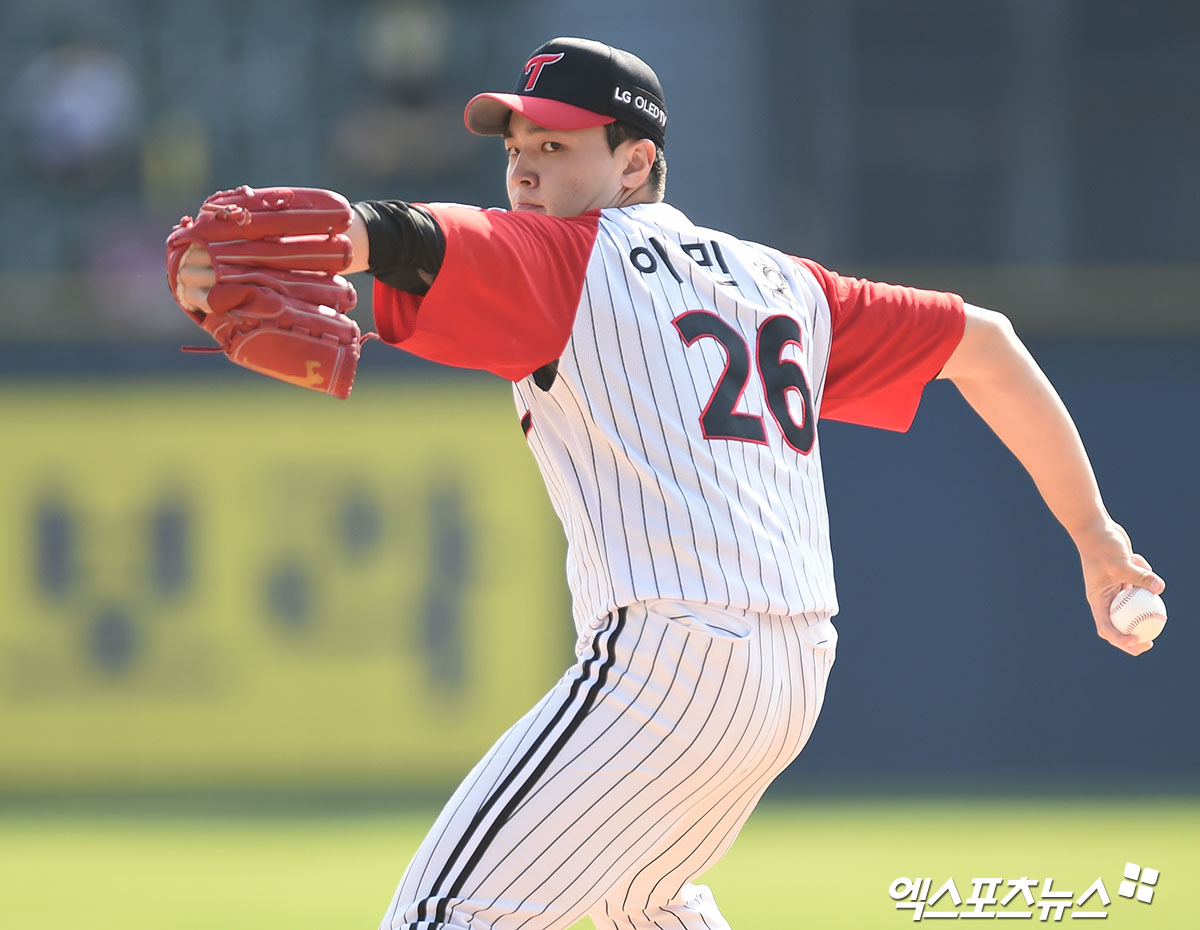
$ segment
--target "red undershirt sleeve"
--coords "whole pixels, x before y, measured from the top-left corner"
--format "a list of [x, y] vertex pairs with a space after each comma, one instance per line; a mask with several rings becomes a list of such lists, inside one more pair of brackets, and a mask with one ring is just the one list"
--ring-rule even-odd
[[571, 333], [599, 224], [599, 211], [568, 218], [455, 206], [425, 205], [440, 226], [447, 244], [442, 265], [427, 295], [419, 296], [376, 281], [373, 291], [375, 327], [384, 341], [426, 359], [452, 366], [485, 370], [516, 382], [561, 356]]
[[962, 338], [965, 322], [963, 299], [956, 294], [918, 289], [843, 277], [807, 259], [798, 259], [816, 278], [829, 302], [832, 326], [831, 352], [821, 405], [820, 417], [904, 432], [911, 426], [925, 385], [936, 377]]

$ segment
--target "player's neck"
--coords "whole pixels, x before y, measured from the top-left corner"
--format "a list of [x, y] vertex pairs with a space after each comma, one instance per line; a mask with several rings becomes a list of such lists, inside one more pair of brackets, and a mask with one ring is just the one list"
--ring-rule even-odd
[[635, 190], [626, 192], [619, 196], [609, 207], [620, 208], [641, 204], [660, 202], [664, 199], [647, 184]]

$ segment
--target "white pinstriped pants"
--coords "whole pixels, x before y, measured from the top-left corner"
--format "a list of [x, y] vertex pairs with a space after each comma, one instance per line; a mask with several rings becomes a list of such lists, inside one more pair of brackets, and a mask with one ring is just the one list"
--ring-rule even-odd
[[492, 747], [448, 802], [405, 873], [380, 927], [390, 930], [563, 930], [587, 914], [601, 930], [729, 930], [707, 887], [690, 883], [725, 853], [769, 783], [801, 752], [819, 713], [838, 635], [828, 618], [747, 614], [673, 602], [637, 603], [594, 622], [576, 647], [579, 659], [551, 691]]

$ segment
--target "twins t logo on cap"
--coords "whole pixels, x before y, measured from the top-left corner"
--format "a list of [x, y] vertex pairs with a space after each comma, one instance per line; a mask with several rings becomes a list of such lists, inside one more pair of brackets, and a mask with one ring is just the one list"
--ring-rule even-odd
[[571, 131], [598, 127], [620, 121], [630, 124], [644, 138], [651, 139], [660, 150], [664, 146], [667, 115], [661, 83], [649, 65], [631, 53], [591, 40], [565, 37], [552, 40], [534, 49], [528, 58], [512, 93], [481, 93], [470, 99], [463, 116], [469, 130], [480, 135], [505, 135], [513, 112], [550, 131]]
[[527, 62], [524, 73], [530, 77], [524, 89], [527, 92], [533, 90], [540, 76], [542, 69], [548, 65], [559, 61], [563, 58], [565, 53], [535, 55]]

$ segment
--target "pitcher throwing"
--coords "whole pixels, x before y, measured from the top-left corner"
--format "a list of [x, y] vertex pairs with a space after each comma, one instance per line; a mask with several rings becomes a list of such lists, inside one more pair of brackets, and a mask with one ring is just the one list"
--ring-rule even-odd
[[[510, 211], [384, 200], [343, 206], [313, 250], [272, 233], [274, 265], [232, 248], [290, 213], [275, 190], [264, 207], [260, 191], [226, 192], [241, 225], [183, 226], [171, 244], [170, 285], [180, 304], [214, 335], [232, 331], [217, 314], [237, 313], [238, 361], [303, 384], [307, 311], [340, 323], [353, 303], [333, 271], [374, 274], [374, 321], [382, 340], [430, 360], [493, 372], [513, 383], [517, 417], [566, 533], [577, 658], [550, 693], [496, 742], [451, 798], [406, 870], [381, 925], [396, 930], [551, 930], [588, 915], [601, 930], [721, 930], [728, 927], [708, 888], [693, 881], [725, 853], [767, 786], [798, 755], [816, 722], [835, 652], [837, 611], [821, 465], [823, 418], [906, 431], [930, 379], [948, 378], [1030, 472], [1043, 498], [1079, 548], [1086, 595], [1099, 636], [1134, 656], [1151, 647], [1112, 626], [1108, 604], [1123, 586], [1165, 587], [1106, 511], [1084, 448], [1063, 403], [1001, 314], [971, 306], [958, 296], [847, 278], [812, 262], [699, 225], [664, 202], [668, 108], [656, 74], [634, 55], [585, 39], [556, 39], [525, 58], [512, 93], [481, 94], [465, 110], [468, 129], [504, 141]], [[357, 328], [327, 328], [320, 340], [348, 391], [359, 340]], [[313, 236], [312, 208], [346, 203], [328, 192], [304, 191], [297, 240]], [[318, 286], [341, 296], [334, 310], [290, 299], [292, 289]], [[268, 316], [271, 339], [253, 339]]]

